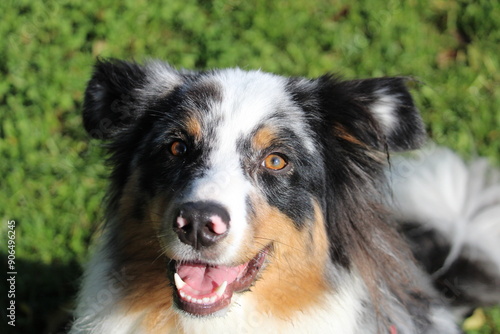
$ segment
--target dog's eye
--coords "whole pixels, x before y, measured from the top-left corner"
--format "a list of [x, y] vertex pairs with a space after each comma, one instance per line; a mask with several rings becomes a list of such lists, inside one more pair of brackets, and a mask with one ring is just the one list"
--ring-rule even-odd
[[266, 168], [271, 170], [278, 171], [284, 169], [288, 164], [287, 160], [283, 156], [276, 153], [272, 153], [267, 156], [262, 163], [262, 165]]
[[186, 154], [187, 150], [187, 145], [182, 141], [174, 141], [170, 146], [170, 152], [175, 156], [182, 156]]

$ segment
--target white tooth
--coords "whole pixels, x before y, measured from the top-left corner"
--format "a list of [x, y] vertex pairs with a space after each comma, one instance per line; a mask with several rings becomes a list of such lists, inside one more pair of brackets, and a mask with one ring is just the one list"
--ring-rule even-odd
[[186, 296], [186, 300], [190, 302], [192, 299], [192, 297], [188, 295]]
[[204, 304], [208, 304], [210, 300], [208, 297], [204, 297], [202, 301], [203, 301]]
[[181, 290], [186, 284], [180, 277], [177, 273], [174, 273], [174, 281], [176, 286], [178, 290]]
[[224, 293], [227, 287], [227, 281], [224, 281], [216, 290], [215, 292], [218, 297], [221, 297]]
[[186, 295], [184, 292], [180, 291], [180, 295], [183, 299], [184, 297], [185, 299]]
[[214, 302], [217, 300], [217, 296], [212, 296], [209, 301], [210, 304], [216, 303]]

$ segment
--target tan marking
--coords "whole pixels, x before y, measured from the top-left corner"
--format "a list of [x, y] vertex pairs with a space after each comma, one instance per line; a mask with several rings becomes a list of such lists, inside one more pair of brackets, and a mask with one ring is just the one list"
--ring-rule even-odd
[[360, 146], [366, 146], [366, 144], [362, 142], [357, 138], [346, 130], [345, 127], [340, 124], [336, 124], [334, 127], [335, 131], [335, 134], [337, 137]]
[[337, 137], [354, 144], [361, 146], [365, 149], [364, 153], [376, 162], [383, 164], [387, 163], [387, 155], [384, 151], [378, 150], [371, 148], [367, 145], [351, 134], [347, 132], [347, 131], [342, 125], [338, 124], [334, 126], [335, 134]]
[[123, 194], [119, 201], [119, 215], [125, 217], [130, 217], [132, 214], [136, 205], [136, 197], [139, 192], [138, 185], [139, 183], [140, 173], [139, 169], [132, 172], [132, 173], [127, 182], [127, 183], [123, 189]]
[[271, 314], [279, 318], [287, 320], [292, 318], [295, 312], [305, 310], [322, 303], [324, 294], [329, 288], [325, 278], [325, 269], [328, 259], [328, 242], [325, 227], [320, 209], [315, 204], [315, 220], [312, 231], [306, 228], [300, 231], [295, 228], [291, 220], [277, 209], [269, 206], [263, 201], [259, 201], [259, 211], [258, 215], [253, 223], [255, 231], [253, 249], [248, 251], [254, 254], [272, 241], [274, 246], [268, 258], [269, 263], [262, 273], [260, 278], [256, 283], [249, 296], [254, 299], [259, 311], [265, 314]]
[[274, 131], [269, 127], [261, 127], [257, 132], [252, 139], [252, 144], [254, 149], [259, 150], [267, 149], [276, 138], [276, 135]]
[[185, 124], [187, 133], [191, 136], [196, 140], [201, 140], [202, 136], [202, 127], [199, 121], [196, 117], [192, 116], [186, 120]]
[[163, 207], [165, 199], [156, 199], [145, 209], [147, 213], [143, 219], [134, 219], [132, 215], [138, 197], [143, 196], [138, 189], [138, 172], [132, 174], [124, 190], [120, 203], [119, 213], [120, 228], [116, 230], [118, 234], [113, 246], [117, 247], [118, 255], [123, 261], [118, 271], [124, 272], [126, 279], [124, 289], [125, 295], [122, 302], [126, 309], [132, 314], [146, 311], [147, 313], [143, 320], [143, 326], [151, 333], [161, 332], [168, 333], [175, 327], [178, 321], [176, 313], [172, 311], [172, 297], [173, 291], [167, 278], [167, 264], [157, 237], [160, 226], [160, 217], [153, 213], [161, 212], [159, 208]]

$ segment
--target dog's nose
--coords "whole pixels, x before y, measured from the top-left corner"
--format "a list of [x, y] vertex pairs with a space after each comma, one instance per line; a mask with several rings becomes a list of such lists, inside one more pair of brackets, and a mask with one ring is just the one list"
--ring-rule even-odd
[[189, 202], [182, 205], [179, 209], [179, 213], [173, 225], [173, 229], [177, 234], [180, 240], [184, 243], [190, 245], [196, 249], [200, 249], [203, 247], [209, 247], [216, 243], [227, 235], [229, 228], [230, 216], [226, 209], [216, 203], [210, 202]]

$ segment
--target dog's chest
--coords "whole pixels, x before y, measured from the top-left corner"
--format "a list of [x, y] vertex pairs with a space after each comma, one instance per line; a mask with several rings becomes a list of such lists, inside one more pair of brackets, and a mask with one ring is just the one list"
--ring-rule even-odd
[[[188, 334], [192, 333], [201, 334], [211, 334], [215, 333], [222, 334], [245, 333], [271, 334], [282, 333], [290, 334], [307, 333], [315, 334], [322, 333], [356, 333], [360, 322], [359, 318], [362, 313], [362, 306], [359, 300], [346, 295], [343, 296], [344, 300], [339, 300], [339, 296], [325, 296], [325, 304], [321, 307], [298, 312], [292, 317], [288, 319], [279, 319], [270, 313], [259, 311], [259, 302], [252, 299], [251, 294], [239, 296], [234, 302], [233, 306], [225, 315], [218, 317], [203, 318], [185, 317], [180, 317], [179, 322], [175, 328], [171, 328], [171, 333]], [[342, 307], [340, 303], [350, 303], [350, 307]]]

